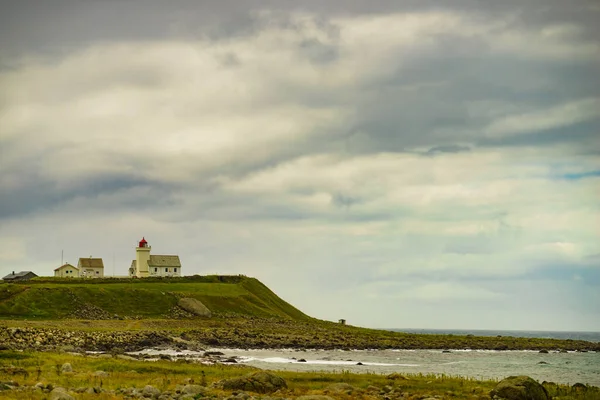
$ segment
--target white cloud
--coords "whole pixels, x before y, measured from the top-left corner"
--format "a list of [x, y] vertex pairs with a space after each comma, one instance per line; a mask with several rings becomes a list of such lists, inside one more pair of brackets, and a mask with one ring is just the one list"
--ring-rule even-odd
[[543, 110], [538, 110], [530, 113], [520, 114], [515, 114], [503, 117], [492, 122], [485, 131], [486, 135], [493, 137], [497, 136], [512, 135], [520, 133], [526, 133], [542, 131], [550, 129], [561, 128], [583, 122], [600, 118], [600, 98], [593, 98], [580, 100]]

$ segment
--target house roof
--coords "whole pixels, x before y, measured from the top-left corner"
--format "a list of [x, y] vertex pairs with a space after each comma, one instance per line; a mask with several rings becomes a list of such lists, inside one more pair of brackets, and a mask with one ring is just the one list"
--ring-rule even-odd
[[79, 258], [78, 267], [83, 268], [104, 268], [102, 258], [93, 258], [89, 257], [91, 258]]
[[36, 274], [31, 271], [21, 271], [21, 272], [9, 274], [2, 278], [4, 280], [10, 280], [19, 278], [24, 277], [29, 274], [34, 274], [32, 275], [37, 276]]
[[68, 267], [73, 268], [77, 270], [78, 270], [78, 268], [68, 263], [67, 263], [53, 270], [56, 271], [57, 271], [65, 267]]
[[148, 262], [149, 267], [181, 267], [180, 258], [176, 255], [150, 255], [150, 258]]

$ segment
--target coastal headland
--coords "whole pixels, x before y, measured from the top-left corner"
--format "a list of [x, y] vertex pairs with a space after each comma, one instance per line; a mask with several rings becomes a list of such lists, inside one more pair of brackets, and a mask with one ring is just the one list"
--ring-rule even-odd
[[[57, 346], [72, 346], [90, 351], [110, 349], [135, 350], [142, 346], [172, 343], [183, 346], [187, 343], [218, 347], [243, 348], [344, 349], [459, 349], [577, 351], [600, 351], [600, 344], [586, 341], [530, 338], [416, 334], [370, 329], [315, 319], [305, 314], [279, 297], [257, 279], [243, 276], [193, 276], [177, 278], [121, 279], [99, 279], [95, 280], [40, 278], [21, 283], [0, 285], [0, 341], [18, 349], [51, 349]], [[199, 313], [186, 309], [181, 299], [192, 299], [201, 303], [210, 312]]]
[[[370, 329], [314, 319], [283, 300], [258, 280], [243, 276], [194, 276], [181, 278], [121, 279], [100, 279], [96, 280], [40, 278], [25, 282], [0, 285], [0, 398], [110, 398], [155, 398], [169, 399], [192, 398], [297, 399], [359, 399], [490, 398], [490, 392], [499, 382], [433, 375], [403, 375], [353, 374], [342, 370], [337, 373], [277, 372], [276, 378], [261, 376], [268, 381], [282, 379], [288, 383], [264, 394], [250, 375], [257, 370], [209, 353], [197, 361], [165, 357], [152, 363], [125, 353], [159, 347], [181, 351], [202, 351], [216, 348], [261, 349], [437, 349], [534, 350], [543, 352], [600, 351], [600, 344], [575, 340], [416, 334]], [[599, 393], [595, 387], [575, 387], [545, 383], [546, 391], [556, 398], [575, 399], [591, 399]], [[243, 380], [239, 387], [228, 386], [227, 379]]]

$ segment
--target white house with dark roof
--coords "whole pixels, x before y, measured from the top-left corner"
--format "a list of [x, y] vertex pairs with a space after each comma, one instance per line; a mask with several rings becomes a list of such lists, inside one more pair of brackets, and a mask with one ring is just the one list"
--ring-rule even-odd
[[181, 263], [178, 255], [150, 255], [151, 247], [143, 237], [136, 248], [136, 259], [132, 261], [129, 271], [129, 277], [138, 277], [138, 278], [158, 276], [161, 277], [176, 277], [181, 276]]
[[104, 278], [104, 267], [102, 258], [92, 258], [91, 256], [88, 258], [79, 258], [77, 269], [78, 267], [80, 277], [89, 278]]

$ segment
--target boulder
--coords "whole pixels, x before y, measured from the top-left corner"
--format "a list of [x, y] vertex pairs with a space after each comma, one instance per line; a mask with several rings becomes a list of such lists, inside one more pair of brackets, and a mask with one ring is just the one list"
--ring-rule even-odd
[[159, 398], [157, 397], [161, 394], [160, 390], [150, 385], [146, 385], [143, 389], [142, 391], [142, 395], [145, 397], [154, 398]]
[[276, 375], [263, 371], [253, 373], [242, 377], [229, 379], [220, 381], [217, 385], [226, 390], [238, 390], [251, 391], [259, 393], [269, 393], [274, 392], [280, 389], [287, 388], [287, 385], [284, 379]]
[[336, 383], [328, 386], [325, 389], [326, 392], [335, 393], [345, 393], [349, 394], [355, 391], [356, 389], [352, 386], [350, 384], [344, 383]]
[[61, 387], [56, 387], [51, 391], [50, 396], [50, 400], [75, 400], [74, 397], [68, 394], [66, 389]]
[[192, 298], [181, 298], [178, 302], [178, 306], [186, 311], [198, 316], [210, 318], [212, 315], [211, 311], [201, 302], [199, 300]]
[[61, 372], [64, 373], [72, 373], [73, 371], [72, 365], [69, 363], [64, 363], [61, 368]]
[[205, 395], [209, 390], [209, 389], [200, 385], [192, 384], [188, 384], [181, 388], [181, 393], [184, 395], [189, 394], [194, 396], [200, 394]]
[[549, 400], [551, 399], [546, 390], [543, 386], [528, 376], [511, 376], [499, 382], [497, 386], [490, 392], [490, 396], [492, 399], [503, 400]]

